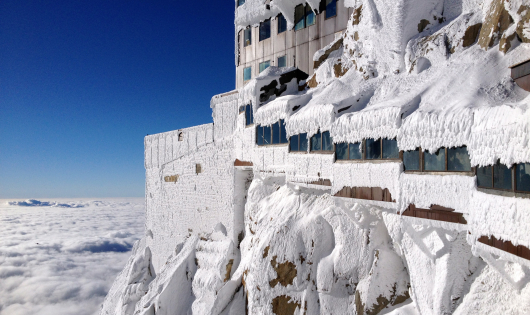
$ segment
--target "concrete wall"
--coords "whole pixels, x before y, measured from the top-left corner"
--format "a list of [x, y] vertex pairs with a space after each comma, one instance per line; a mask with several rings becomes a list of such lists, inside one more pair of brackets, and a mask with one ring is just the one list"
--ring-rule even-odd
[[259, 27], [252, 27], [252, 44], [244, 48], [243, 37], [243, 31], [238, 34], [239, 42], [239, 63], [236, 69], [236, 87], [238, 89], [244, 85], [243, 76], [243, 69], [247, 67], [252, 67], [252, 78], [259, 74], [259, 63], [270, 60], [272, 66], [277, 66], [277, 59], [285, 55], [287, 60], [287, 67], [297, 67], [310, 75], [314, 74], [313, 63], [313, 56], [315, 52], [329, 44], [346, 29], [349, 17], [354, 9], [344, 7], [344, 1], [337, 1], [337, 16], [325, 20], [325, 13], [316, 15], [316, 24], [297, 31], [288, 30], [278, 35], [278, 22], [277, 17], [271, 18], [271, 38], [259, 42]]

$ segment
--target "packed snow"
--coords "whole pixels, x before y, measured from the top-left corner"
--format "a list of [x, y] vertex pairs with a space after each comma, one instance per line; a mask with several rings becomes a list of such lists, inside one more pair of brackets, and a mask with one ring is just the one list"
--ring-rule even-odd
[[141, 238], [144, 232], [144, 199], [60, 200], [0, 200], [0, 311], [0, 315], [69, 314], [96, 314], [114, 279], [125, 264], [135, 241]]

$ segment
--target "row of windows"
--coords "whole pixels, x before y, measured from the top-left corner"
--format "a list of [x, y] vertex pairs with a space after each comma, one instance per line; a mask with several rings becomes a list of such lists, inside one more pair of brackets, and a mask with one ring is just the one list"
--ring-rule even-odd
[[[296, 31], [315, 24], [316, 22], [316, 16], [309, 4], [301, 4], [295, 7], [295, 25], [294, 30]], [[260, 23], [259, 30], [259, 41], [262, 41], [271, 37], [271, 19], [268, 19]], [[336, 0], [325, 0], [325, 18], [327, 19], [336, 16]], [[287, 29], [287, 22], [285, 18], [281, 13], [277, 16], [278, 34], [285, 32]], [[252, 44], [252, 28], [249, 27], [244, 30], [244, 47], [248, 46]], [[244, 0], [242, 4], [238, 3], [239, 6], [244, 3]]]
[[[252, 78], [252, 67], [247, 67], [243, 69], [243, 77], [244, 83]], [[277, 59], [277, 67], [286, 67], [286, 55], [279, 57]], [[263, 72], [266, 69], [270, 66], [270, 60], [262, 62], [259, 65], [259, 73]]]
[[365, 139], [364, 141], [356, 143], [340, 143], [336, 144], [336, 160], [359, 160], [390, 159], [399, 159], [399, 151], [397, 145], [397, 141], [394, 139]]
[[469, 156], [466, 146], [454, 148], [441, 148], [433, 153], [427, 152], [420, 149], [409, 151], [403, 151], [403, 163], [405, 171], [457, 171], [455, 172], [463, 171], [468, 172], [472, 170]]
[[530, 192], [530, 163], [525, 163], [517, 164], [509, 168], [505, 165], [501, 164], [498, 161], [495, 165], [482, 167], [477, 167], [477, 187], [489, 188], [519, 192]]
[[288, 142], [286, 135], [285, 124], [284, 120], [280, 120], [271, 126], [259, 126], [261, 125], [256, 126], [257, 133], [256, 139], [257, 146], [261, 146], [275, 144], [287, 144]]

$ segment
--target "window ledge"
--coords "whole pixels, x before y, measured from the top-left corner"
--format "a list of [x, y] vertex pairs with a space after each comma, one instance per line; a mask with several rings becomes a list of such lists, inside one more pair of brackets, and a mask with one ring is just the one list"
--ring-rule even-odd
[[370, 163], [374, 164], [389, 163], [397, 163], [397, 162], [401, 163], [401, 160], [399, 159], [376, 159], [370, 160], [364, 159], [358, 159], [356, 160], [336, 160], [335, 163], [342, 163], [346, 164], [351, 163]]
[[282, 144], [278, 144], [262, 145], [255, 145], [259, 148], [277, 147], [281, 147], [288, 146], [288, 143], [280, 143]]
[[255, 124], [248, 124], [250, 125], [245, 125], [245, 128], [250, 128], [255, 126]]
[[443, 176], [454, 175], [467, 176], [471, 177], [475, 176], [475, 172], [473, 171], [464, 171], [460, 172], [454, 171], [405, 171], [403, 172], [407, 174], [422, 175], [438, 175]]
[[504, 190], [500, 190], [492, 188], [483, 188], [477, 187], [477, 191], [489, 194], [506, 197], [516, 197], [521, 198], [530, 199], [530, 193], [518, 192]]
[[289, 153], [296, 154], [308, 154], [308, 152], [306, 151], [289, 151]]
[[335, 151], [311, 151], [308, 153], [313, 154], [335, 154]]

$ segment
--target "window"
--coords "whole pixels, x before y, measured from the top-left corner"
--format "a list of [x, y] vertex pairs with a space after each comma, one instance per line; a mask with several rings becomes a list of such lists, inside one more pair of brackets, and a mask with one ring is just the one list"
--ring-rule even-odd
[[423, 172], [428, 171], [438, 171], [443, 172], [447, 171], [454, 172], [471, 172], [472, 170], [469, 155], [466, 146], [448, 149], [446, 148], [441, 148], [434, 152], [429, 152], [418, 149], [403, 152], [403, 165], [405, 171], [419, 171]]
[[286, 67], [286, 57], [285, 55], [283, 56], [278, 58], [277, 62], [277, 66], [280, 67]]
[[260, 74], [262, 72], [270, 66], [270, 61], [266, 61], [259, 64], [259, 70]]
[[244, 4], [245, 2], [245, 0], [237, 0], [237, 5], [240, 6]]
[[329, 131], [321, 132], [319, 130], [319, 132], [312, 136], [310, 140], [311, 148], [311, 152], [320, 151], [334, 151], [332, 139], [330, 135]]
[[243, 69], [243, 77], [244, 81], [247, 81], [251, 79], [251, 67], [247, 67]]
[[278, 34], [285, 32], [287, 29], [287, 22], [283, 14], [279, 14], [277, 18], [278, 22]]
[[315, 24], [316, 20], [314, 11], [312, 9], [309, 4], [306, 4], [305, 11], [305, 23], [307, 27]]
[[269, 19], [260, 23], [259, 30], [259, 41], [261, 41], [270, 38], [271, 34], [271, 20]]
[[295, 28], [294, 26], [295, 31], [305, 28], [305, 9], [304, 5], [301, 4], [295, 7]]
[[336, 159], [339, 160], [357, 160], [362, 159], [361, 144], [362, 143], [340, 143], [336, 144]]
[[280, 120], [271, 126], [262, 126], [258, 125], [256, 128], [257, 132], [256, 133], [256, 143], [258, 146], [262, 146], [274, 144], [284, 144], [288, 143], [286, 135], [285, 124], [284, 120]]
[[393, 139], [366, 139], [362, 142], [352, 143], [340, 143], [335, 145], [336, 157], [337, 160], [356, 160], [395, 159], [399, 159], [399, 150], [397, 146], [397, 140]]
[[308, 146], [307, 133], [303, 133], [301, 134], [292, 136], [289, 141], [290, 145], [290, 151], [293, 152], [307, 152], [308, 148]]
[[481, 188], [486, 188], [519, 192], [530, 193], [530, 163], [525, 163], [517, 164], [511, 167], [502, 164], [498, 161], [496, 164], [482, 167], [477, 167], [476, 173], [477, 179], [477, 186]]
[[252, 125], [254, 124], [253, 117], [253, 112], [252, 105], [250, 104], [245, 106], [245, 125], [247, 126]]
[[516, 176], [516, 190], [519, 191], [530, 192], [530, 163], [522, 163], [524, 164], [519, 164], [517, 165], [515, 170]]
[[336, 4], [336, 0], [326, 0], [326, 7], [325, 18], [327, 19], [333, 17], [337, 15]]
[[248, 46], [252, 44], [252, 29], [253, 28], [249, 27], [244, 30], [244, 47]]

